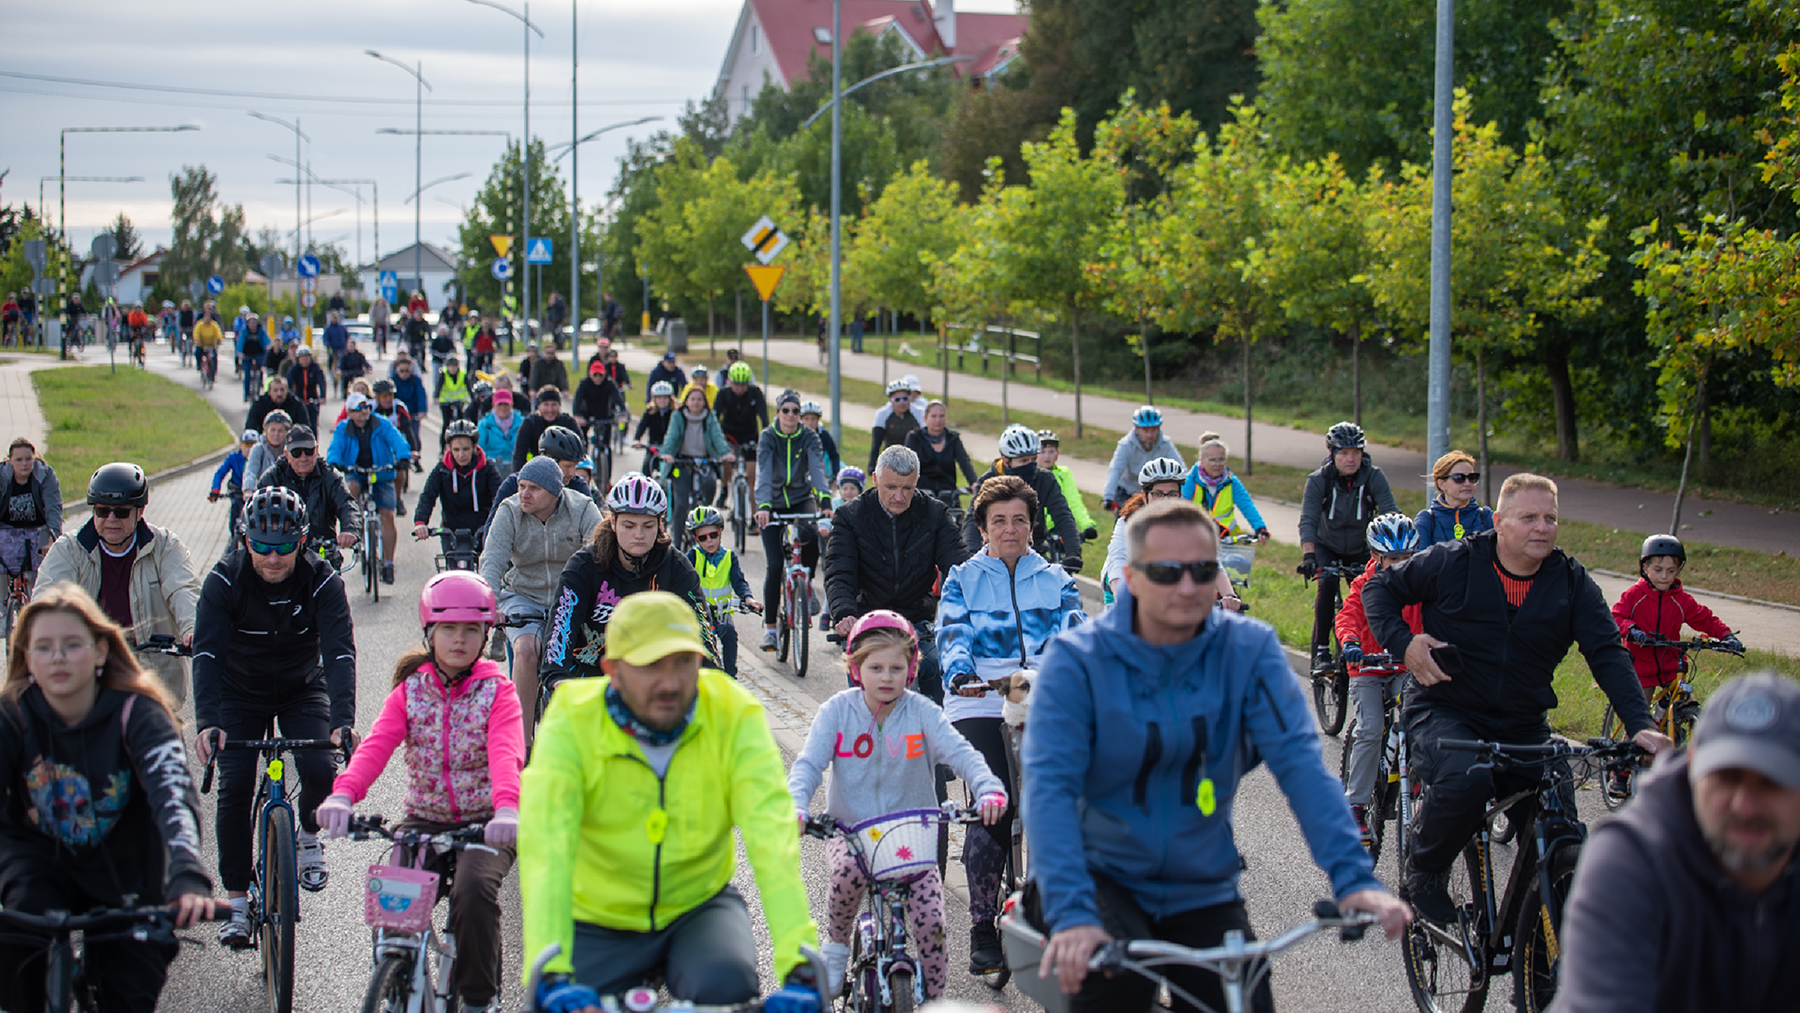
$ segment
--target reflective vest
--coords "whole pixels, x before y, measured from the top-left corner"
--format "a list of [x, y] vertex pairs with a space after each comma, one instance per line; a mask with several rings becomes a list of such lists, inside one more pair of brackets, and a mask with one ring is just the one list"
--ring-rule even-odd
[[469, 401], [469, 372], [460, 370], [453, 374], [448, 371], [442, 372], [442, 384], [438, 397], [439, 403], [461, 403]]
[[693, 551], [692, 564], [699, 578], [700, 587], [707, 601], [716, 606], [726, 603], [736, 597], [730, 578], [733, 561], [731, 550], [725, 549], [718, 564], [711, 563], [702, 549], [696, 547]]
[[1196, 481], [1193, 501], [1208, 510], [1223, 531], [1233, 534], [1246, 533], [1239, 522], [1238, 513], [1233, 502], [1232, 483], [1228, 478], [1219, 488], [1217, 493], [1209, 497], [1209, 490], [1204, 482]]

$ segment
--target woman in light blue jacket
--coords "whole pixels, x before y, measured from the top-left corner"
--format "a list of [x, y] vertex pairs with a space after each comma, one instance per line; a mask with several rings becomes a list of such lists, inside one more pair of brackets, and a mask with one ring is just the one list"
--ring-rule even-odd
[[[991, 769], [1008, 785], [1008, 796], [1016, 795], [999, 694], [988, 689], [987, 681], [1036, 667], [1036, 659], [1057, 634], [1086, 620], [1079, 590], [1072, 576], [1032, 550], [1032, 520], [1042, 509], [1032, 488], [1015, 476], [1002, 476], [985, 481], [970, 510], [986, 544], [984, 549], [950, 571], [943, 581], [936, 635], [946, 685], [945, 712], [954, 727], [982, 753]], [[1003, 962], [996, 925], [1004, 867], [1015, 811], [1010, 810], [1004, 819], [984, 829], [971, 828], [965, 842], [964, 861], [970, 892], [972, 974], [998, 970]]]
[[[705, 392], [697, 388], [689, 388], [681, 408], [672, 414], [660, 451], [662, 458], [659, 468], [663, 478], [668, 478], [677, 457], [707, 459], [716, 462], [736, 461], [725, 439], [716, 414], [708, 407]], [[689, 500], [705, 498], [706, 491], [697, 478], [691, 482], [685, 478], [670, 483], [670, 536], [674, 544], [681, 546], [687, 512], [696, 503]]]

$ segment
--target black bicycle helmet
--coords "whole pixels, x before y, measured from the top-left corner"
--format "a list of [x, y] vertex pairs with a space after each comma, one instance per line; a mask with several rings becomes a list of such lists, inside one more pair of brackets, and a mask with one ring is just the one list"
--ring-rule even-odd
[[566, 427], [558, 426], [550, 426], [540, 437], [538, 445], [538, 453], [558, 461], [579, 461], [584, 455], [583, 439], [576, 433]]
[[453, 438], [464, 437], [473, 441], [477, 439], [477, 428], [475, 424], [465, 419], [459, 419], [450, 423], [444, 430], [444, 439], [446, 443]]
[[1656, 534], [1646, 538], [1642, 544], [1640, 552], [1640, 577], [1644, 574], [1645, 563], [1651, 558], [1658, 556], [1672, 556], [1680, 563], [1685, 564], [1686, 557], [1684, 545], [1677, 536], [1665, 534]]
[[1344, 421], [1331, 426], [1326, 435], [1328, 449], [1333, 452], [1344, 449], [1363, 449], [1366, 445], [1366, 439], [1362, 428], [1354, 422]]
[[127, 462], [114, 462], [102, 466], [93, 473], [88, 486], [86, 502], [91, 505], [121, 507], [130, 506], [141, 507], [147, 504], [149, 490], [147, 477], [141, 467]]
[[258, 488], [246, 501], [243, 507], [241, 523], [242, 534], [250, 540], [268, 543], [278, 543], [303, 539], [307, 530], [306, 508], [299, 494], [286, 486]]
[[372, 390], [375, 395], [387, 394], [391, 395], [396, 393], [396, 387], [392, 380], [384, 378], [376, 381], [372, 386]]

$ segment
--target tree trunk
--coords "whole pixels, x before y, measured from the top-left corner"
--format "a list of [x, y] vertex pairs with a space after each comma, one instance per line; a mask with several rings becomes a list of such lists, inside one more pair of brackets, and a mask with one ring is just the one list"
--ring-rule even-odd
[[1252, 440], [1252, 401], [1250, 367], [1250, 339], [1247, 334], [1243, 339], [1243, 357], [1242, 366], [1244, 390], [1244, 410], [1245, 432], [1243, 460], [1244, 464], [1244, 472], [1246, 476], [1253, 475]]
[[1152, 375], [1150, 345], [1143, 313], [1140, 312], [1138, 323], [1140, 341], [1144, 364], [1144, 376], [1146, 388], [1146, 403], [1153, 404]]
[[1360, 326], [1354, 326], [1348, 331], [1352, 344], [1353, 390], [1353, 420], [1359, 427], [1362, 423], [1361, 411], [1362, 405], [1360, 378]]
[[716, 317], [714, 297], [709, 295], [708, 304], [709, 356], [716, 356]]
[[1705, 394], [1705, 375], [1702, 371], [1696, 396], [1695, 412], [1691, 418], [1687, 436], [1683, 467], [1674, 503], [1669, 533], [1679, 538], [1680, 523], [1684, 497], [1689, 475], [1689, 469], [1694, 456], [1695, 432], [1700, 416], [1699, 409], [1704, 402]]
[[1072, 358], [1075, 402], [1075, 431], [1077, 440], [1083, 437], [1083, 431], [1081, 400], [1081, 370], [1079, 324], [1079, 310], [1071, 304], [1070, 313], [1072, 332]]
[[1558, 460], [1566, 462], [1575, 462], [1579, 460], [1579, 446], [1577, 426], [1576, 407], [1566, 350], [1551, 353], [1546, 364], [1553, 392]]
[[1697, 392], [1695, 428], [1693, 437], [1694, 445], [1693, 449], [1696, 460], [1695, 479], [1697, 483], [1705, 483], [1709, 470], [1711, 442], [1710, 400], [1703, 382]]
[[[1482, 502], [1491, 507], [1494, 502], [1492, 495], [1492, 475], [1489, 465], [1488, 432], [1485, 393], [1485, 354], [1478, 346], [1476, 351], [1477, 369], [1476, 383], [1477, 391], [1477, 404], [1476, 408], [1480, 462], [1478, 467], [1483, 476]], [[1432, 466], [1435, 462], [1428, 462], [1428, 467]]]

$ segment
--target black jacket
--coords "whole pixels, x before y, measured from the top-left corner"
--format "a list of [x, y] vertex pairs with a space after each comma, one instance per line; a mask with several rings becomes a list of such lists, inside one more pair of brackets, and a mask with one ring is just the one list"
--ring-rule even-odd
[[[89, 904], [67, 897], [69, 909], [79, 911], [93, 905], [122, 906], [124, 894], [136, 894], [138, 905], [173, 900], [184, 893], [209, 893], [212, 885], [201, 854], [197, 793], [187, 764], [179, 726], [156, 701], [115, 689], [102, 689], [87, 717], [71, 728], [47, 706], [41, 690], [32, 685], [17, 702], [0, 703], [0, 853], [0, 902], [12, 903], [13, 884], [54, 864], [85, 885]], [[128, 699], [132, 705], [128, 716], [121, 713]]]
[[1562, 1013], [1678, 1013], [1706, 1010], [1761, 1013], [1795, 1009], [1800, 985], [1800, 868], [1792, 858], [1775, 884], [1762, 897], [1750, 897], [1727, 876], [1705, 840], [1696, 819], [1686, 755], [1664, 764], [1643, 781], [1637, 798], [1615, 818], [1596, 826], [1582, 850], [1560, 937], [1565, 947], [1554, 1009]]
[[[761, 433], [770, 423], [768, 410], [762, 390], [754, 385], [748, 386], [742, 396], [736, 393], [728, 383], [722, 384], [711, 407], [718, 417], [722, 433], [737, 443], [748, 446], [756, 443]], [[682, 396], [679, 388], [676, 395]]]
[[485, 526], [494, 505], [498, 502], [497, 493], [502, 481], [497, 468], [487, 461], [484, 452], [477, 448], [468, 470], [457, 470], [448, 450], [430, 473], [419, 495], [414, 514], [414, 524], [429, 524], [434, 507], [442, 506], [442, 528], [475, 531]]
[[937, 601], [932, 591], [938, 577], [971, 556], [948, 516], [948, 508], [939, 501], [916, 491], [911, 506], [896, 518], [879, 503], [874, 488], [836, 511], [825, 559], [826, 588], [833, 622], [879, 609], [892, 609], [915, 623], [935, 619]]
[[294, 424], [306, 424], [310, 418], [305, 402], [290, 388], [287, 398], [281, 402], [277, 402], [266, 392], [260, 395], [253, 404], [247, 416], [244, 428], [261, 432], [267, 415], [278, 409], [286, 412]]
[[576, 433], [581, 433], [580, 427], [568, 413], [562, 413], [553, 421], [547, 422], [534, 411], [526, 415], [521, 424], [514, 446], [513, 471], [522, 468], [529, 459], [537, 453], [539, 439], [546, 430], [554, 426], [562, 426]]
[[290, 398], [298, 397], [302, 401], [324, 401], [329, 395], [329, 385], [324, 369], [316, 361], [303, 370], [299, 363], [295, 362], [285, 371], [290, 388]]
[[203, 584], [196, 620], [192, 671], [197, 728], [219, 727], [222, 699], [265, 707], [271, 714], [299, 698], [322, 692], [328, 696], [331, 729], [352, 726], [356, 717], [356, 648], [344, 584], [330, 565], [314, 553], [300, 552], [292, 575], [278, 586], [265, 583], [256, 573], [245, 549], [238, 548], [217, 562]]
[[574, 393], [571, 414], [584, 418], [593, 423], [610, 419], [620, 410], [626, 407], [622, 393], [612, 381], [603, 376], [597, 383], [591, 376], [581, 382]]
[[1366, 528], [1375, 517], [1398, 509], [1386, 477], [1365, 452], [1364, 463], [1346, 484], [1330, 459], [1308, 476], [1304, 491], [1299, 536], [1301, 541], [1319, 544], [1338, 556], [1353, 557], [1366, 553]]
[[269, 467], [256, 481], [257, 489], [279, 486], [291, 489], [301, 497], [307, 510], [309, 538], [332, 539], [339, 531], [354, 532], [359, 531], [354, 502], [341, 476], [320, 459], [311, 474], [303, 478], [294, 472], [291, 461], [284, 455], [277, 463]]
[[551, 387], [567, 392], [569, 388], [567, 365], [558, 357], [554, 355], [546, 357], [539, 357], [531, 362], [530, 387], [533, 391]]
[[925, 429], [914, 429], [905, 436], [905, 445], [917, 454], [921, 463], [920, 488], [938, 491], [953, 489], [959, 486], [957, 474], [959, 467], [969, 486], [976, 484], [976, 472], [957, 431], [946, 428], [944, 446], [941, 452], [933, 449]]
[[720, 651], [715, 638], [698, 577], [690, 561], [662, 540], [649, 551], [638, 570], [627, 570], [617, 559], [603, 572], [596, 561], [592, 542], [585, 545], [568, 560], [559, 581], [544, 643], [542, 678], [551, 679], [596, 677], [603, 674], [599, 663], [604, 647], [606, 627], [615, 606], [627, 595], [650, 590], [670, 591], [688, 602], [696, 610], [711, 659], [704, 663], [717, 668]]
[[665, 438], [669, 422], [674, 411], [659, 412], [647, 408], [640, 417], [633, 439], [645, 443], [651, 447], [660, 447]]
[[[1036, 494], [1040, 508], [1033, 517], [1033, 545], [1040, 555], [1047, 555], [1050, 533], [1061, 535], [1065, 568], [1079, 570], [1082, 560], [1080, 531], [1055, 476], [1041, 468], [1036, 468], [1028, 483]], [[970, 505], [963, 517], [962, 538], [971, 555], [980, 552], [985, 544], [973, 508], [974, 497], [987, 480], [1006, 473], [997, 460], [971, 487]], [[1044, 518], [1047, 511], [1054, 527], [1047, 527]]]
[[646, 380], [645, 395], [645, 403], [649, 404], [652, 397], [651, 388], [658, 382], [669, 382], [673, 389], [674, 397], [679, 398], [687, 383], [686, 374], [678, 365], [671, 367], [659, 361], [650, 371]]
[[882, 426], [871, 428], [871, 443], [867, 471], [871, 476], [875, 470], [880, 451], [890, 446], [907, 445], [908, 437], [922, 427], [917, 418], [911, 411], [899, 412], [890, 410], [888, 418]]
[[1497, 532], [1489, 531], [1433, 546], [1408, 560], [1368, 578], [1361, 597], [1368, 623], [1376, 641], [1399, 658], [1414, 638], [1401, 613], [1404, 606], [1421, 603], [1424, 632], [1457, 647], [1466, 672], [1426, 689], [1409, 685], [1408, 700], [1455, 709], [1481, 727], [1499, 730], [1539, 723], [1558, 704], [1552, 683], [1553, 673], [1572, 645], [1578, 645], [1598, 683], [1632, 735], [1653, 724], [1630, 659], [1603, 594], [1578, 561], [1557, 549], [1542, 563], [1516, 616], [1512, 615], [1497, 570]]

